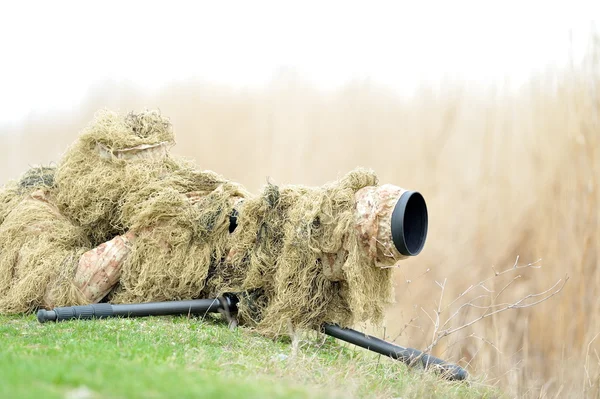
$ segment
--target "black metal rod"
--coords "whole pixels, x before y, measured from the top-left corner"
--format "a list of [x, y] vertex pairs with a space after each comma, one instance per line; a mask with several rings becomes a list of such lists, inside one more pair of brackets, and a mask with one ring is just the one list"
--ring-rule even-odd
[[222, 307], [221, 302], [217, 299], [201, 299], [199, 300], [193, 300], [169, 302], [144, 303], [140, 304], [124, 304], [112, 305], [115, 316], [126, 317], [141, 317], [152, 316], [169, 315], [202, 314], [218, 312]]
[[406, 348], [357, 331], [352, 329], [344, 328], [331, 324], [324, 324], [323, 329], [326, 334], [338, 339], [348, 342], [368, 350], [399, 360], [408, 365], [420, 364], [426, 369], [435, 369], [441, 372], [447, 378], [451, 380], [463, 380], [467, 378], [468, 374], [464, 369], [459, 366], [449, 363], [443, 360], [413, 348]]
[[49, 321], [61, 321], [75, 319], [99, 319], [111, 317], [140, 317], [166, 315], [204, 314], [217, 312], [228, 304], [229, 307], [236, 306], [227, 298], [227, 304], [223, 304], [220, 299], [200, 299], [196, 300], [147, 303], [135, 304], [116, 304], [114, 305], [106, 303], [80, 306], [64, 307], [55, 308], [49, 311], [42, 309], [38, 311], [37, 316], [38, 320], [42, 323]]
[[[100, 319], [112, 317], [138, 317], [168, 315], [201, 315], [218, 312], [222, 310], [233, 312], [237, 311], [237, 296], [227, 295], [218, 299], [205, 299], [181, 301], [147, 303], [137, 304], [118, 304], [112, 305], [107, 303], [81, 306], [65, 307], [59, 307], [52, 310], [39, 310], [37, 314], [38, 322], [43, 323], [50, 321], [55, 322], [76, 319]], [[464, 369], [456, 365], [448, 363], [443, 360], [415, 349], [402, 347], [348, 328], [343, 328], [336, 325], [325, 323], [322, 328], [324, 333], [338, 339], [400, 361], [410, 366], [417, 364], [421, 365], [426, 369], [433, 369], [439, 371], [446, 378], [450, 380], [465, 380], [469, 374]]]

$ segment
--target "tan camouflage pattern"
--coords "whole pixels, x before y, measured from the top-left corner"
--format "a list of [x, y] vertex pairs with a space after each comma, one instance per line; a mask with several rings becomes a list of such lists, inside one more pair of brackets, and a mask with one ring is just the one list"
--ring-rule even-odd
[[119, 280], [121, 275], [122, 266], [130, 252], [130, 246], [136, 236], [133, 233], [129, 232], [124, 235], [118, 236], [107, 242], [83, 254], [80, 258], [74, 279], [74, 284], [81, 292], [90, 303], [96, 303], [106, 296]]
[[328, 280], [333, 281], [340, 281], [344, 280], [343, 266], [348, 256], [348, 251], [341, 249], [337, 254], [329, 253], [323, 253], [320, 259], [322, 263], [324, 275]]
[[387, 267], [392, 266], [398, 261], [408, 257], [399, 253], [393, 242], [391, 231], [391, 219], [394, 208], [399, 198], [406, 190], [390, 184], [386, 184], [378, 187], [370, 186], [361, 189], [355, 193], [357, 216], [356, 228], [358, 229], [360, 240], [368, 254], [375, 259], [377, 265], [381, 267]]

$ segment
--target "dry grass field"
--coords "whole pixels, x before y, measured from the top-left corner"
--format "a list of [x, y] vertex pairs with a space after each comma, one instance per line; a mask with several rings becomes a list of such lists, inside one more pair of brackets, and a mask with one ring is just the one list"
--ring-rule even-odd
[[[284, 74], [261, 90], [237, 90], [195, 81], [182, 81], [156, 92], [145, 92], [124, 82], [104, 82], [96, 86], [78, 107], [58, 113], [33, 113], [20, 124], [0, 127], [0, 184], [17, 177], [31, 164], [56, 162], [96, 110], [105, 107], [122, 111], [155, 107], [171, 118], [179, 141], [173, 152], [194, 158], [200, 167], [217, 171], [256, 192], [266, 182], [320, 185], [359, 165], [372, 168], [381, 176], [379, 180], [422, 192], [429, 204], [430, 226], [427, 245], [420, 256], [398, 263], [396, 293], [397, 305], [390, 310], [385, 331], [375, 332], [403, 345], [426, 348], [437, 334], [466, 324], [484, 314], [489, 316], [440, 340], [433, 350], [437, 355], [457, 361], [513, 395], [529, 397], [580, 397], [600, 394], [600, 265], [600, 47], [597, 42], [582, 65], [567, 70], [542, 72], [516, 92], [499, 87], [482, 88], [455, 82], [420, 90], [411, 98], [402, 98], [369, 82], [357, 81], [339, 90], [326, 92], [312, 87], [293, 74]], [[532, 307], [518, 308], [550, 296], [561, 287], [566, 275], [570, 279], [559, 293]], [[540, 262], [496, 276], [496, 272], [512, 268], [518, 256], [518, 265]], [[512, 309], [491, 315], [506, 305]]]

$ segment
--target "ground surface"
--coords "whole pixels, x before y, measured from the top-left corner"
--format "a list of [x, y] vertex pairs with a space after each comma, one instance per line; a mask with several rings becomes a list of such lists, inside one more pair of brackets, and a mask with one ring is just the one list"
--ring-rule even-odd
[[55, 398], [78, 399], [107, 398], [230, 398], [377, 397], [433, 397], [448, 398], [497, 397], [497, 392], [475, 383], [452, 383], [443, 381], [432, 374], [408, 369], [399, 363], [316, 334], [305, 337], [293, 345], [290, 340], [272, 341], [241, 327], [232, 331], [220, 320], [177, 317], [134, 319], [119, 319], [39, 324], [34, 316], [20, 317], [0, 316], [0, 398]]

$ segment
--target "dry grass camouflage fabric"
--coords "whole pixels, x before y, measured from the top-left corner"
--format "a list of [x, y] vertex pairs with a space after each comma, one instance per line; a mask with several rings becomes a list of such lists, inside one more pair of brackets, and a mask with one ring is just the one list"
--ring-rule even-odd
[[[170, 155], [169, 149], [176, 140], [169, 120], [154, 110], [122, 115], [102, 110], [66, 153], [56, 168], [35, 168], [25, 174], [19, 182], [10, 183], [0, 191], [0, 313], [30, 312], [37, 308], [98, 302], [104, 299], [115, 303], [178, 300], [221, 295], [225, 292], [241, 293], [239, 320], [266, 335], [275, 336], [289, 333], [289, 328], [314, 328], [327, 321], [345, 326], [364, 321], [381, 322], [384, 308], [392, 299], [392, 266], [403, 257], [394, 247], [389, 229], [392, 207], [404, 191], [396, 186], [378, 184], [377, 178], [370, 170], [356, 169], [337, 181], [320, 187], [267, 185], [259, 196], [250, 195], [243, 187], [213, 172], [197, 170], [194, 163]], [[230, 217], [235, 207], [238, 227], [230, 232]]]

